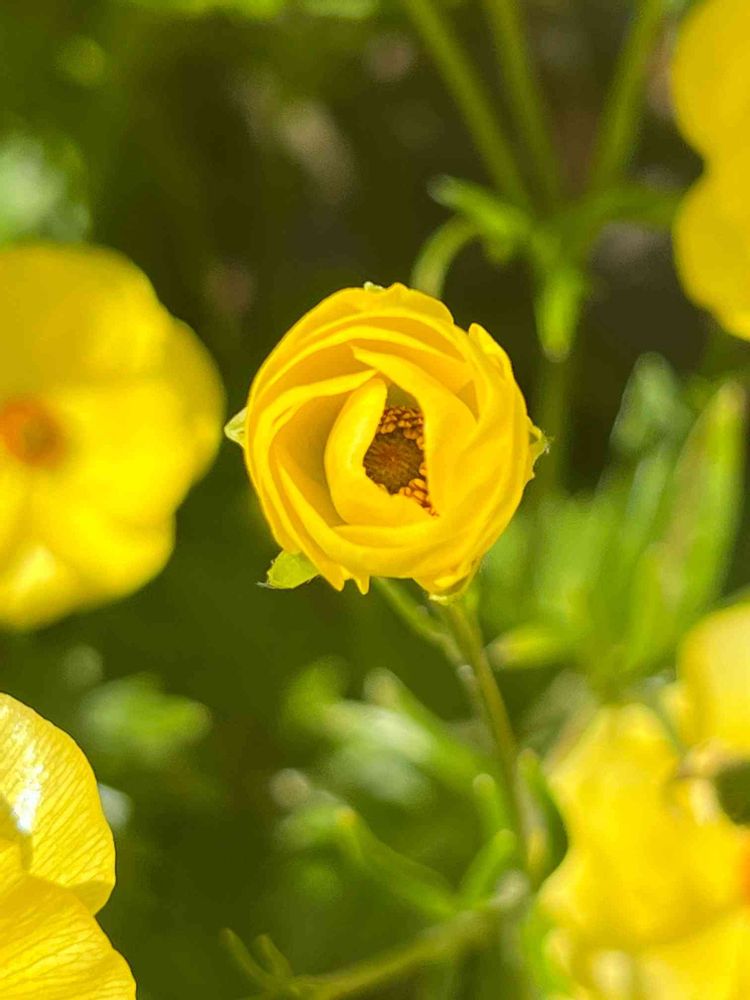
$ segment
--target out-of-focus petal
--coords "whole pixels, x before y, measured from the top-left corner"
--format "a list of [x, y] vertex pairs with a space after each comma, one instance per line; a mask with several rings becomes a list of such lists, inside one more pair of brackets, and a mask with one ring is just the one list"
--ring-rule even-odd
[[748, 40], [750, 36], [750, 5], [744, 0], [702, 0], [694, 5], [682, 24], [672, 67], [672, 85], [674, 104], [681, 129], [696, 148], [706, 155], [730, 153], [745, 132], [750, 111], [750, 79], [747, 66]]
[[678, 756], [656, 717], [642, 705], [600, 710], [571, 751], [552, 770], [551, 783], [560, 803], [571, 841], [570, 852], [546, 885], [542, 897], [556, 921], [592, 947], [624, 950], [631, 952], [693, 932], [743, 902], [743, 875], [750, 840], [747, 833], [723, 818], [707, 782], [677, 780]]
[[686, 706], [685, 719], [686, 739], [693, 744], [714, 740], [729, 750], [741, 753], [750, 753], [750, 602], [713, 613], [692, 630], [684, 642], [679, 659], [678, 669], [683, 685]]
[[[711, 169], [685, 197], [675, 223], [674, 238], [677, 265], [687, 292], [695, 302], [713, 313], [727, 330], [738, 336], [750, 339], [750, 284], [747, 279], [750, 268], [750, 213], [736, 201], [745, 197], [745, 183], [735, 186], [732, 178], [722, 178], [716, 169]], [[750, 158], [745, 158], [750, 168]]]

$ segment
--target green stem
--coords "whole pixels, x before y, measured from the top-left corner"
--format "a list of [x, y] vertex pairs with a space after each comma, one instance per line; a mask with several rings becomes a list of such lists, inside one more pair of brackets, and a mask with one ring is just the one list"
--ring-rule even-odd
[[488, 172], [498, 189], [510, 200], [517, 204], [529, 206], [530, 198], [511, 147], [494, 113], [491, 100], [482, 80], [456, 38], [455, 30], [435, 0], [402, 0], [405, 7], [436, 63], [463, 116]]
[[372, 582], [374, 587], [379, 590], [383, 597], [400, 618], [419, 636], [432, 644], [437, 646], [450, 655], [452, 645], [451, 636], [442, 625], [431, 616], [428, 609], [409, 594], [404, 586], [393, 580], [379, 577], [374, 577]]
[[483, 0], [495, 41], [502, 79], [506, 87], [511, 111], [518, 129], [530, 153], [537, 178], [545, 197], [550, 204], [555, 204], [561, 196], [561, 181], [558, 157], [552, 141], [547, 107], [533, 66], [523, 22], [519, 0]]
[[517, 748], [506, 706], [485, 651], [480, 627], [475, 614], [469, 610], [464, 599], [442, 606], [445, 619], [452, 629], [458, 648], [472, 670], [488, 727], [494, 742], [506, 797], [512, 831], [516, 835], [522, 861], [525, 867], [528, 857], [524, 817], [517, 775]]
[[554, 360], [542, 354], [541, 360], [542, 370], [537, 392], [534, 420], [549, 439], [549, 451], [539, 459], [533, 484], [534, 497], [538, 500], [551, 494], [560, 493], [564, 486], [563, 478], [567, 462], [568, 440], [570, 428], [569, 393], [572, 382], [572, 361], [574, 346], [572, 342], [571, 350], [565, 358]]
[[607, 101], [593, 160], [590, 185], [593, 190], [601, 191], [618, 182], [626, 168], [635, 143], [647, 70], [657, 36], [666, 12], [666, 0], [639, 0], [634, 21], [621, 53]]
[[412, 271], [411, 286], [437, 298], [441, 298], [447, 273], [456, 256], [473, 240], [479, 236], [479, 230], [474, 224], [460, 217], [453, 217], [437, 228], [426, 240], [417, 257]]
[[384, 953], [371, 959], [329, 975], [299, 977], [293, 982], [301, 994], [313, 1000], [334, 1000], [355, 995], [371, 988], [402, 979], [419, 968], [454, 957], [481, 946], [496, 932], [499, 908], [495, 905], [464, 912], [452, 919], [425, 932], [408, 945]]

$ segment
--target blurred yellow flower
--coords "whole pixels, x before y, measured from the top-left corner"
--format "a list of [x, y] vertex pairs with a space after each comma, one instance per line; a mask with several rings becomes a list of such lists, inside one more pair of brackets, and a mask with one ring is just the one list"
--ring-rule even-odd
[[532, 426], [506, 354], [478, 324], [467, 333], [456, 326], [446, 306], [431, 297], [397, 284], [385, 289], [370, 286], [343, 290], [325, 299], [286, 334], [260, 369], [251, 388], [244, 424], [244, 445], [247, 467], [276, 540], [287, 553], [302, 553], [337, 590], [352, 578], [364, 594], [372, 576], [414, 578], [430, 593], [446, 592], [464, 582], [515, 513], [539, 450], [539, 432]]
[[222, 390], [213, 363], [191, 330], [170, 316], [159, 303], [146, 277], [123, 257], [104, 249], [30, 244], [0, 251], [0, 618], [0, 623], [21, 628], [46, 623], [78, 607], [91, 605], [134, 591], [162, 568], [173, 548], [174, 512], [190, 485], [207, 468], [217, 445], [223, 408]]
[[113, 841], [100, 805], [95, 778], [83, 754], [67, 735], [10, 696], [0, 694], [0, 996], [5, 1000], [135, 1000], [135, 985], [125, 961], [112, 948], [93, 916], [105, 903], [115, 883]]
[[685, 19], [673, 63], [673, 91], [677, 120], [687, 138], [706, 159], [706, 173], [684, 200], [675, 225], [675, 245], [677, 264], [687, 291], [695, 301], [712, 312], [726, 329], [741, 337], [750, 338], [750, 288], [747, 278], [750, 267], [750, 211], [746, 195], [748, 171], [750, 164], [750, 134], [746, 128], [750, 115], [750, 70], [747, 62], [750, 33], [750, 5], [744, 0], [702, 0]]
[[600, 709], [578, 740], [555, 763], [550, 777], [568, 828], [571, 846], [562, 864], [543, 887], [541, 901], [555, 926], [551, 945], [577, 985], [576, 997], [626, 1000], [743, 1000], [750, 995], [750, 829], [732, 824], [720, 808], [714, 787], [699, 764], [706, 751], [731, 759], [750, 748], [750, 604], [708, 617], [687, 639], [679, 666], [680, 679], [667, 696], [674, 723], [689, 749], [683, 758], [658, 717], [643, 705], [627, 705]]

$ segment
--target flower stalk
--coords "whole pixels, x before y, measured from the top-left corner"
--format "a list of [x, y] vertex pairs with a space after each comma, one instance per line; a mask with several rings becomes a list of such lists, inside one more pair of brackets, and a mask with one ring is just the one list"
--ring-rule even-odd
[[500, 905], [495, 901], [482, 907], [462, 912], [455, 917], [424, 932], [408, 945], [385, 952], [374, 958], [343, 969], [333, 974], [297, 978], [294, 983], [298, 995], [309, 1000], [335, 1000], [356, 995], [368, 989], [402, 979], [420, 968], [460, 956], [485, 944], [496, 934]]
[[629, 35], [621, 52], [608, 98], [595, 151], [589, 187], [597, 192], [606, 189], [620, 180], [634, 146], [642, 107], [644, 84], [650, 59], [666, 13], [666, 0], [639, 0]]
[[552, 140], [547, 107], [534, 69], [523, 23], [519, 0], [483, 0], [487, 16], [494, 37], [498, 56], [501, 79], [507, 92], [511, 113], [530, 154], [536, 177], [546, 202], [553, 205], [559, 200], [562, 188], [557, 154]]
[[526, 867], [528, 855], [524, 815], [517, 776], [517, 747], [506, 706], [485, 651], [480, 628], [475, 613], [467, 607], [465, 598], [442, 606], [442, 614], [452, 631], [461, 654], [466, 663], [471, 668], [483, 713], [494, 743], [508, 808], [510, 827], [517, 839], [521, 863]]
[[499, 191], [516, 204], [529, 206], [530, 199], [525, 182], [517, 165], [511, 144], [505, 134], [493, 109], [493, 103], [482, 79], [475, 71], [471, 61], [456, 39], [455, 33], [436, 0], [402, 0], [406, 9], [434, 60], [461, 113], [488, 172]]

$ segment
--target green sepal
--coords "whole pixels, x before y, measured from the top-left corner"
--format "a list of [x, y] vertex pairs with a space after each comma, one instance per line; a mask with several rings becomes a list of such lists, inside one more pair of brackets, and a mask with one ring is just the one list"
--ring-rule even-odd
[[244, 447], [245, 437], [245, 425], [246, 421], [247, 407], [245, 407], [230, 419], [224, 428], [224, 433], [227, 438], [242, 447]]
[[317, 569], [306, 556], [300, 553], [295, 554], [282, 551], [272, 563], [268, 571], [266, 581], [260, 585], [275, 589], [293, 589], [317, 577], [319, 573]]

